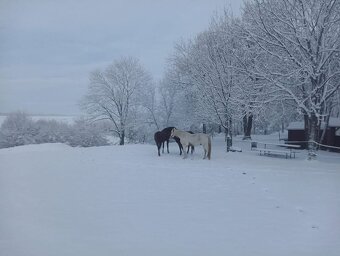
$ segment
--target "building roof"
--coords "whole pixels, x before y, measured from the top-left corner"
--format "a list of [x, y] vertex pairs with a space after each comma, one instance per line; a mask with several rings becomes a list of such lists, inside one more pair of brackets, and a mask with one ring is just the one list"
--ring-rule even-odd
[[[291, 122], [287, 128], [287, 130], [304, 130], [304, 121], [298, 121], [294, 122]], [[340, 127], [340, 118], [337, 118], [331, 117], [329, 121], [329, 127]], [[323, 129], [325, 124], [324, 125], [324, 121], [321, 126], [321, 129]]]
[[336, 118], [332, 117], [330, 118], [329, 127], [340, 127], [340, 118]]
[[296, 122], [292, 122], [288, 125], [287, 130], [304, 130], [304, 122], [302, 121], [294, 121]]

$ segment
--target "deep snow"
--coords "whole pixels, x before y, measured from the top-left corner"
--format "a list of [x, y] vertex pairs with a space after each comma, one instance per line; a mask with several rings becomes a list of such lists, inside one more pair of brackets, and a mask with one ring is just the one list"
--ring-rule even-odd
[[235, 142], [236, 146], [243, 148], [243, 153], [225, 153], [222, 137], [214, 137], [213, 142], [212, 160], [202, 160], [202, 150], [197, 148], [195, 155], [184, 160], [179, 156], [177, 145], [171, 142], [170, 153], [158, 157], [156, 145], [134, 145], [85, 148], [74, 148], [61, 144], [30, 145], [0, 150], [0, 255], [9, 256], [128, 255], [184, 255], [243, 255], [276, 255], [320, 255], [335, 256], [340, 254], [340, 154], [321, 152], [318, 161], [306, 161], [306, 152], [299, 153], [296, 159], [260, 156], [255, 152], [250, 152], [249, 142]]

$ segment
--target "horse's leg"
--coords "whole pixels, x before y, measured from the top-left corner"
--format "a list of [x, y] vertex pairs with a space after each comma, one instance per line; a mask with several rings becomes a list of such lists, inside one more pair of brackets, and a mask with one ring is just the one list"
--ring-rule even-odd
[[162, 145], [162, 152], [164, 155], [164, 144], [165, 142], [163, 140]]
[[178, 137], [174, 137], [175, 140], [179, 147], [180, 153], [180, 155], [182, 155], [183, 145], [181, 143], [179, 138]]
[[204, 159], [208, 158], [210, 161], [209, 148], [209, 138], [208, 140], [205, 145], [205, 143], [202, 144], [204, 148], [204, 158], [202, 159]]
[[188, 155], [190, 149], [191, 147], [191, 154], [193, 154], [194, 150], [194, 146], [191, 144], [189, 144], [187, 152]]
[[158, 152], [158, 156], [160, 156], [160, 153], [161, 143], [157, 143]]
[[182, 143], [183, 149], [183, 155], [184, 155], [183, 159], [186, 159], [187, 157], [187, 147], [189, 147], [189, 145], [183, 144]]
[[167, 141], [167, 153], [169, 153], [169, 138]]

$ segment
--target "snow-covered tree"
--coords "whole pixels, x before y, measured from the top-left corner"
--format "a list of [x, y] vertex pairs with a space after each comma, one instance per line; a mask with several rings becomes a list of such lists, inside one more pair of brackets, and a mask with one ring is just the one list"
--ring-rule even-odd
[[113, 64], [108, 66], [105, 71], [98, 70], [91, 73], [90, 78], [90, 82], [88, 92], [82, 102], [82, 106], [91, 117], [95, 120], [110, 120], [113, 125], [113, 131], [120, 139], [120, 145], [124, 145], [126, 131], [130, 129], [133, 122], [133, 112], [138, 110], [138, 109], [141, 104], [140, 97], [142, 90], [147, 90], [148, 86], [151, 82], [151, 77], [147, 71], [142, 66], [137, 59], [130, 57], [128, 58], [122, 58], [113, 62]]
[[193, 107], [195, 104], [190, 96], [190, 91], [187, 86], [187, 85], [183, 79], [181, 71], [178, 70], [176, 66], [169, 62], [169, 65], [162, 80], [159, 83], [159, 113], [162, 127], [175, 126], [180, 127], [183, 129], [190, 129], [190, 127], [195, 121], [195, 114], [193, 110]]
[[233, 72], [230, 66], [230, 55], [226, 56], [222, 53], [222, 49], [219, 41], [218, 34], [211, 31], [207, 31], [198, 35], [194, 41], [190, 41], [186, 44], [177, 45], [176, 50], [176, 54], [177, 58], [175, 59], [178, 69], [182, 71], [182, 75], [186, 78], [187, 85], [198, 100], [196, 102], [196, 110], [201, 119], [221, 124], [228, 131], [232, 114], [231, 97], [231, 89], [233, 86]]
[[310, 157], [314, 156], [314, 141], [318, 141], [318, 127], [323, 116], [327, 114], [325, 110], [328, 102], [340, 87], [340, 1], [334, 0], [253, 0], [246, 2], [243, 16], [244, 28], [247, 35], [247, 40], [257, 45], [262, 50], [255, 65], [253, 72], [260, 78], [266, 81], [275, 87], [281, 99], [293, 102], [298, 110], [304, 115], [306, 130], [308, 134]]
[[35, 139], [35, 143], [39, 144], [42, 143], [67, 143], [70, 137], [71, 126], [66, 123], [62, 122], [59, 122], [55, 120], [48, 120], [40, 119], [33, 123], [38, 132]]
[[36, 137], [38, 133], [38, 130], [34, 124], [34, 122], [31, 117], [29, 117], [26, 113], [22, 112], [16, 112], [8, 115], [2, 124], [0, 130], [0, 148], [12, 147], [17, 146], [35, 143]]
[[194, 92], [199, 100], [197, 107], [202, 118], [209, 120], [209, 122], [218, 124], [224, 128], [226, 133], [226, 137], [230, 137], [232, 130], [232, 123], [243, 119], [244, 127], [244, 138], [250, 137], [253, 117], [259, 110], [260, 106], [262, 106], [265, 93], [265, 83], [258, 77], [248, 71], [253, 64], [256, 54], [249, 51], [247, 42], [242, 35], [242, 31], [240, 31], [240, 20], [233, 18], [226, 10], [223, 15], [213, 19], [209, 29], [201, 33], [193, 40], [186, 43], [178, 44], [176, 48], [175, 62], [179, 69], [187, 80], [189, 86], [195, 88]]
[[163, 126], [166, 127], [173, 125], [174, 109], [176, 106], [176, 97], [178, 97], [179, 93], [178, 88], [178, 84], [174, 81], [169, 79], [169, 78], [166, 74], [165, 76], [159, 83], [159, 89], [160, 99], [159, 104], [160, 110], [159, 114], [162, 121]]
[[155, 127], [158, 131], [160, 128], [159, 111], [158, 107], [158, 103], [156, 93], [156, 88], [154, 84], [150, 83], [148, 87], [141, 91], [141, 96], [140, 94], [139, 100], [141, 104], [140, 112], [142, 112], [137, 116], [142, 118], [139, 119], [144, 119], [137, 122], [142, 123], [143, 123], [149, 126], [150, 127]]
[[89, 120], [84, 119], [86, 118], [80, 118], [74, 121], [76, 122], [70, 127], [67, 142], [70, 146], [77, 147], [75, 146], [86, 147], [101, 146], [108, 145], [108, 141], [105, 137], [106, 133], [103, 130], [100, 122], [92, 122]]

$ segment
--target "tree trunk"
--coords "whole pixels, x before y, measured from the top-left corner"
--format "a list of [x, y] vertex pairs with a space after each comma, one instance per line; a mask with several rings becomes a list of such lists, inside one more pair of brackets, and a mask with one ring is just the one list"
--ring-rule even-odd
[[316, 159], [316, 143], [314, 143], [318, 141], [318, 131], [317, 127], [318, 123], [318, 119], [314, 113], [312, 113], [312, 114], [308, 119], [308, 128], [309, 132], [308, 145], [308, 160], [311, 160]]
[[231, 147], [232, 147], [232, 122], [231, 117], [227, 122], [226, 120], [227, 124], [225, 130], [225, 137], [226, 147], [226, 151], [229, 152]]
[[[326, 135], [329, 124], [330, 116], [329, 114], [326, 118], [326, 119], [324, 123], [324, 129], [323, 129], [321, 137], [319, 142], [321, 143], [319, 144], [323, 144], [324, 138], [325, 140], [325, 135]], [[321, 146], [318, 146], [318, 150], [320, 147]]]
[[124, 145], [125, 143], [125, 131], [123, 130], [120, 134], [120, 141], [119, 145]]
[[[326, 117], [324, 129], [323, 129], [321, 137], [319, 142], [321, 143], [319, 144], [323, 144], [324, 138], [325, 140], [325, 135], [327, 134], [327, 130], [329, 125], [330, 118], [332, 110], [332, 106], [329, 106], [326, 111], [325, 111], [327, 115]], [[327, 143], [325, 144], [329, 143], [328, 139], [327, 137]], [[319, 149], [320, 146], [317, 148]]]
[[[309, 118], [307, 114], [304, 114], [304, 140], [305, 142], [309, 141], [309, 135], [310, 131], [309, 124], [310, 120], [309, 122]], [[306, 149], [308, 148], [308, 144], [304, 144], [304, 148]]]
[[253, 119], [253, 115], [251, 114], [245, 114], [243, 118], [243, 125], [244, 135], [243, 140], [250, 139], [251, 139], [251, 132]]
[[203, 128], [203, 132], [205, 135], [207, 131], [206, 130], [206, 124], [203, 124], [202, 130]]

